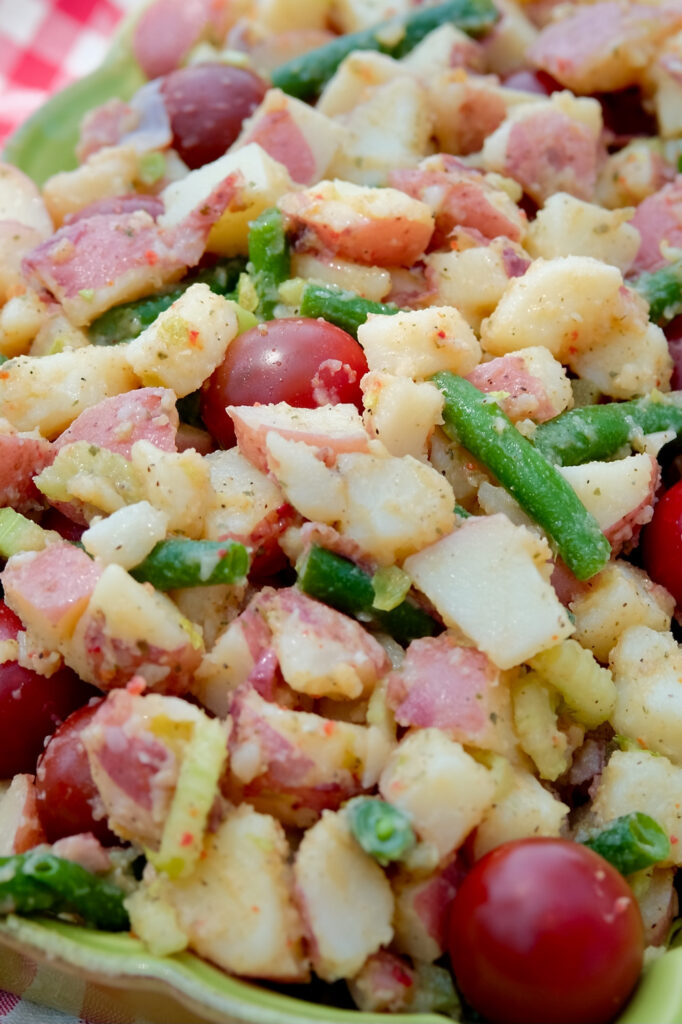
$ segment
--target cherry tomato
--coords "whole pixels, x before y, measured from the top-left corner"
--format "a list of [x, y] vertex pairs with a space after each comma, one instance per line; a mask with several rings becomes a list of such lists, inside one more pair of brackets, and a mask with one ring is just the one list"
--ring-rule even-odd
[[264, 81], [252, 71], [220, 63], [207, 62], [180, 68], [166, 76], [161, 87], [173, 134], [173, 146], [187, 165], [193, 170], [222, 156], [239, 135], [243, 121], [254, 111], [264, 97], [267, 87]]
[[236, 443], [231, 419], [225, 411], [227, 405], [247, 405], [286, 402], [293, 406], [310, 408], [329, 403], [352, 403], [362, 409], [361, 377], [369, 370], [363, 350], [353, 337], [341, 329], [323, 320], [301, 318], [273, 320], [258, 326], [237, 337], [229, 346], [225, 360], [215, 371], [204, 386], [201, 401], [201, 415], [209, 431], [222, 447], [229, 448]]
[[678, 604], [682, 604], [682, 480], [667, 490], [655, 505], [652, 519], [642, 532], [641, 539], [641, 547], [644, 566], [652, 579], [666, 588], [673, 596]]
[[454, 899], [450, 922], [450, 955], [457, 982], [465, 998], [491, 1024], [605, 1024], [613, 1019], [628, 998], [640, 975], [644, 946], [642, 918], [632, 892], [624, 878], [607, 862], [583, 845], [561, 839], [536, 837], [502, 844], [479, 860], [465, 878]]
[[[0, 664], [0, 778], [7, 778], [17, 773], [31, 773], [35, 771], [36, 761], [43, 750], [45, 741], [72, 711], [84, 704], [95, 692], [93, 688], [82, 681], [69, 668], [62, 668], [48, 678], [22, 666], [17, 661], [8, 661]], [[5, 609], [0, 620], [0, 634], [13, 626]]]
[[85, 832], [92, 832], [103, 845], [113, 845], [120, 842], [108, 828], [105, 817], [96, 813], [101, 801], [91, 774], [87, 754], [79, 735], [90, 722], [101, 701], [96, 701], [72, 713], [51, 738], [38, 764], [36, 775], [36, 793], [39, 818], [49, 842], [54, 842], [60, 838]]
[[23, 624], [17, 615], [2, 601], [0, 601], [0, 641], [10, 639], [15, 639], [17, 635], [23, 628]]

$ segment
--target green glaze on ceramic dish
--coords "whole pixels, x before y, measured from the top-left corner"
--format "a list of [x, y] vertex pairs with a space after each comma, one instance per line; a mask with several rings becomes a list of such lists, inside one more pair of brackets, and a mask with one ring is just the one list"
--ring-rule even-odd
[[[391, 1018], [385, 1014], [362, 1013], [303, 1001], [229, 976], [189, 953], [160, 957], [150, 954], [140, 941], [128, 935], [99, 932], [49, 919], [24, 919], [10, 915], [0, 922], [0, 947], [5, 943], [33, 958], [54, 963], [70, 972], [123, 989], [139, 980], [158, 983], [195, 1011], [204, 1011], [211, 1019], [239, 1024], [353, 1024], [386, 1024]], [[618, 1019], [618, 1024], [682, 1024], [682, 948], [676, 948], [656, 959], [648, 966], [628, 1007]], [[397, 1024], [443, 1024], [445, 1017], [432, 1014], [400, 1014], [394, 1018]]]
[[[24, 919], [10, 915], [0, 922], [0, 948], [4, 940], [29, 957], [52, 961], [93, 980], [106, 980], [108, 984], [123, 987], [137, 979], [153, 980], [172, 990], [177, 997], [195, 1009], [204, 1009], [210, 1016], [239, 1024], [334, 1024], [357, 1024], [360, 1016], [357, 1012], [307, 1002], [241, 981], [222, 972], [189, 953], [160, 957], [150, 954], [139, 940], [120, 933], [105, 933], [42, 918]], [[443, 1024], [444, 1017], [432, 1014], [400, 1014], [399, 1024]], [[362, 1024], [387, 1024], [387, 1014], [362, 1013]]]
[[77, 166], [75, 148], [79, 135], [79, 125], [85, 113], [112, 98], [128, 100], [146, 80], [131, 51], [130, 38], [134, 21], [126, 20], [104, 62], [96, 71], [69, 86], [50, 99], [11, 136], [3, 151], [3, 159], [17, 166], [39, 185], [56, 172], [73, 169]]

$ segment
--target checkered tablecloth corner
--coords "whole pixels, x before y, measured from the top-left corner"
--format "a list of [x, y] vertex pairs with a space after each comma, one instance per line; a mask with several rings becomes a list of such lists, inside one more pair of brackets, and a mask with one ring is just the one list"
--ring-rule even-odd
[[97, 67], [106, 52], [117, 24], [124, 12], [138, 4], [139, 0], [0, 0], [0, 144], [54, 92]]

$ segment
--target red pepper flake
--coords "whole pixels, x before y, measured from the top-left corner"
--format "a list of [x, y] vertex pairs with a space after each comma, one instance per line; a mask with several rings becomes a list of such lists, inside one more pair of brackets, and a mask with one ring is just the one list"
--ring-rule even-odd
[[180, 847], [187, 847], [192, 845], [194, 841], [194, 838], [191, 832], [185, 832], [182, 836], [180, 842]]
[[190, 329], [188, 333], [189, 341], [190, 346], [194, 347], [198, 347], [197, 342], [199, 335], [199, 331], [195, 329]]
[[126, 685], [127, 692], [134, 696], [138, 696], [144, 693], [148, 685], [146, 680], [142, 675], [137, 674], [130, 679]]
[[334, 721], [327, 721], [324, 726], [323, 730], [326, 736], [331, 736], [335, 731], [336, 727]]
[[442, 339], [446, 338], [446, 332], [442, 329], [437, 331], [437, 336]]
[[10, 375], [9, 371], [0, 371], [0, 379], [5, 380], [3, 379], [7, 379], [11, 376]]
[[152, 249], [145, 250], [144, 256], [145, 260], [149, 266], [153, 266], [157, 264], [159, 257], [156, 251]]
[[679, 840], [677, 836], [671, 835], [670, 837], [670, 841], [671, 845], [675, 845], [678, 844]]

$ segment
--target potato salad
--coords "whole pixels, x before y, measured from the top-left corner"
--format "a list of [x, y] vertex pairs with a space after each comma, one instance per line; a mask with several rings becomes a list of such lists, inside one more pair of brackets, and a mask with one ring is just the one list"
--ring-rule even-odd
[[363, 1013], [431, 1013], [492, 1024], [609, 1024], [624, 1010], [644, 970], [676, 942], [682, 846], [682, 462], [682, 42], [682, 0], [445, 0], [197, 0], [153, 0], [125, 30], [136, 84], [87, 111], [60, 169], [37, 182], [11, 163], [0, 164], [0, 842], [0, 913], [52, 915], [100, 931], [132, 932], [154, 956], [190, 952], [229, 974]]

